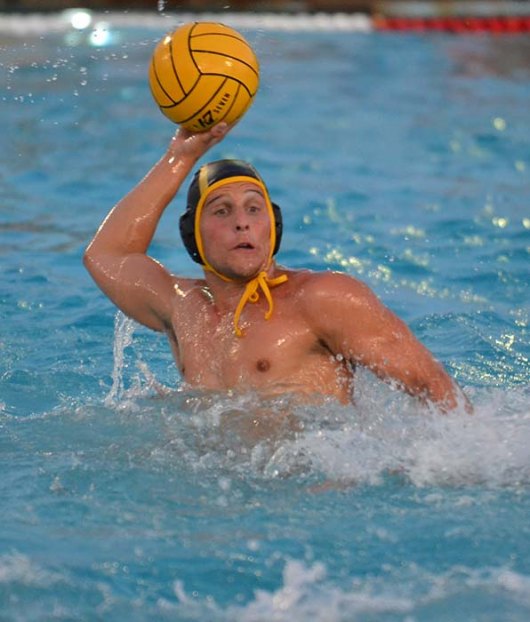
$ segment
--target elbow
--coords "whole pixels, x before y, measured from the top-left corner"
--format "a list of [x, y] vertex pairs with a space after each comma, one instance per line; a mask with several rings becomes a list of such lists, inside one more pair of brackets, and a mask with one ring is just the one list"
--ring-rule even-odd
[[88, 247], [84, 252], [82, 257], [82, 261], [85, 268], [86, 268], [88, 271], [91, 260], [91, 255]]
[[83, 254], [82, 261], [85, 268], [90, 274], [93, 274], [94, 269], [96, 261], [94, 255], [93, 251], [91, 250], [91, 246], [88, 246], [85, 250]]
[[91, 276], [98, 284], [103, 275], [107, 273], [110, 265], [109, 258], [95, 249], [92, 242], [86, 249], [83, 254], [82, 261], [85, 268]]
[[90, 244], [83, 254], [82, 260], [85, 268], [95, 283], [106, 295], [112, 299], [116, 296], [119, 289], [121, 264], [120, 259], [96, 249]]

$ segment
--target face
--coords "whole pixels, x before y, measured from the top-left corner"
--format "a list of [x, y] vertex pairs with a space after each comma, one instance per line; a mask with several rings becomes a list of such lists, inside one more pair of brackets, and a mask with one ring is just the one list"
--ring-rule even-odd
[[261, 188], [251, 182], [237, 182], [227, 184], [213, 191], [207, 198], [200, 217], [200, 230], [206, 259], [215, 270], [232, 279], [250, 279], [266, 267], [270, 245], [270, 230], [271, 224], [266, 202]]

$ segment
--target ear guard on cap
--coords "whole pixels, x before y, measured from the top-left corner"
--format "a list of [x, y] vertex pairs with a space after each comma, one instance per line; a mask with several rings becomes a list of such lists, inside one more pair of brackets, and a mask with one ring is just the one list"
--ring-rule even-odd
[[[179, 225], [180, 232], [183, 243], [191, 258], [197, 263], [204, 265], [199, 250], [195, 234], [195, 218], [198, 203], [212, 185], [224, 179], [243, 176], [252, 178], [263, 184], [261, 178], [255, 169], [248, 163], [237, 160], [221, 160], [204, 165], [195, 175], [188, 191], [187, 208], [180, 218]], [[272, 254], [274, 256], [279, 251], [283, 229], [283, 225], [281, 209], [277, 204], [270, 202], [274, 218], [275, 236], [275, 242]]]

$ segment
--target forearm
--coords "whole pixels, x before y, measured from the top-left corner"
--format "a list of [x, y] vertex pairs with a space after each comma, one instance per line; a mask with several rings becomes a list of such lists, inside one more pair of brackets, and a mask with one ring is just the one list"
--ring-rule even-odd
[[473, 414], [473, 406], [465, 394], [454, 379], [448, 376], [444, 370], [444, 380], [440, 383], [434, 383], [434, 390], [432, 389], [427, 394], [429, 401], [436, 406], [442, 412], [447, 413], [462, 408], [469, 414]]
[[223, 138], [229, 128], [224, 124], [220, 124], [208, 132], [200, 134], [194, 134], [181, 130], [174, 136], [166, 152], [141, 181], [123, 198], [114, 207], [103, 222], [86, 251], [85, 259], [89, 260], [95, 256], [107, 255], [122, 256], [137, 253], [146, 253], [162, 214], [182, 185], [186, 177], [202, 155]]
[[[410, 367], [405, 365], [393, 374], [404, 391], [417, 398], [424, 403], [433, 405], [441, 411], [446, 413], [463, 406], [467, 412], [472, 412], [472, 406], [465, 395], [456, 382], [445, 370], [441, 364], [432, 358], [429, 353], [424, 359], [422, 364], [415, 364]], [[419, 363], [422, 357], [418, 357], [417, 363]]]
[[153, 237], [162, 214], [178, 191], [196, 161], [187, 157], [179, 158], [167, 151], [135, 188], [119, 201], [105, 219], [87, 249], [87, 254], [106, 253], [121, 255], [146, 252]]
[[412, 393], [421, 400], [434, 405], [443, 412], [448, 412], [456, 409], [462, 400], [461, 396], [461, 392], [456, 384], [444, 370], [438, 365], [437, 369], [433, 369], [432, 374], [428, 377], [423, 379], [417, 385], [413, 387]]
[[[366, 347], [358, 361], [383, 380], [416, 398], [426, 405], [433, 405], [442, 412], [450, 412], [463, 406], [468, 412], [472, 411], [471, 405], [457, 383], [447, 372], [444, 367], [421, 342], [417, 340], [403, 323], [394, 323], [395, 330], [385, 339], [372, 341], [372, 347]], [[401, 333], [397, 332], [397, 326], [401, 326]]]

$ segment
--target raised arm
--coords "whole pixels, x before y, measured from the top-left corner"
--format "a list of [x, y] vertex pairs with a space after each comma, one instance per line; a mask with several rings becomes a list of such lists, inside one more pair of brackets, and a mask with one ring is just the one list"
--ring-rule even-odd
[[364, 284], [346, 275], [325, 273], [310, 284], [311, 295], [307, 298], [313, 301], [314, 314], [310, 312], [316, 329], [331, 350], [368, 369], [385, 381], [396, 383], [399, 388], [423, 401], [432, 403], [445, 413], [462, 405], [471, 413], [472, 407], [459, 387], [430, 352], [413, 334], [406, 324], [380, 302], [373, 292]]
[[150, 328], [162, 331], [169, 325], [174, 283], [173, 278], [163, 266], [146, 254], [162, 214], [179, 189], [197, 160], [224, 137], [230, 128], [225, 124], [219, 124], [206, 133], [192, 134], [182, 129], [176, 133], [163, 157], [157, 162], [140, 183], [118, 202], [105, 219], [84, 254], [84, 264], [99, 287], [124, 313]]

